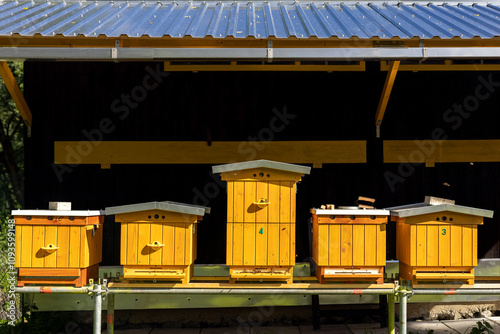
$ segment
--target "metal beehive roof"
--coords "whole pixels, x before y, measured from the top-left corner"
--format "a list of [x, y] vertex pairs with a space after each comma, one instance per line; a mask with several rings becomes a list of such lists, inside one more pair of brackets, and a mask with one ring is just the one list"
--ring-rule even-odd
[[258, 168], [267, 168], [285, 171], [303, 174], [309, 174], [311, 168], [304, 166], [285, 163], [266, 160], [254, 160], [256, 161], [251, 161], [221, 165], [213, 166], [212, 169], [213, 173], [217, 173], [228, 172], [251, 169]]
[[127, 213], [145, 211], [154, 210], [158, 210], [202, 216], [206, 213], [210, 213], [210, 208], [206, 207], [167, 201], [162, 202], [150, 202], [127, 205], [110, 207], [105, 207], [105, 214], [108, 215], [122, 214]]
[[416, 37], [422, 39], [440, 38], [445, 39], [456, 38], [469, 39], [476, 37], [487, 39], [500, 36], [500, 2], [489, 3], [387, 2], [346, 2], [328, 1], [324, 2], [288, 1], [236, 1], [232, 2], [168, 1], [79, 1], [1, 1], [0, 6], [0, 36], [72, 36], [140, 37], [144, 36], [155, 37], [236, 38], [334, 38], [347, 39], [355, 37], [385, 39], [398, 38], [407, 39]]
[[12, 210], [11, 214], [14, 216], [44, 216], [65, 217], [69, 216], [78, 217], [86, 217], [104, 215], [104, 210]]
[[417, 203], [413, 204], [389, 208], [386, 209], [391, 211], [391, 215], [402, 217], [408, 217], [422, 215], [432, 213], [445, 212], [443, 211], [453, 212], [476, 216], [480, 216], [488, 218], [492, 218], [494, 213], [493, 211], [463, 206], [449, 204], [433, 205], [427, 205], [424, 203]]

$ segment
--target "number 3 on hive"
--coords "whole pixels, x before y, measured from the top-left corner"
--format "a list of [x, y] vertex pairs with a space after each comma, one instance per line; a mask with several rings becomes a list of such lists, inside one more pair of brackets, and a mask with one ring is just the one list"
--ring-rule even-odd
[[447, 232], [445, 228], [443, 228], [442, 231], [442, 235], [446, 235]]

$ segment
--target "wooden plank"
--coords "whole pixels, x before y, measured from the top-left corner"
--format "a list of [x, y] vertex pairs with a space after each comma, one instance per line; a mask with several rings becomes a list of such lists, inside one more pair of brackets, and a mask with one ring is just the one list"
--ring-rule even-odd
[[234, 206], [234, 182], [227, 182], [227, 204], [228, 202], [227, 209], [227, 222], [234, 222], [234, 212], [233, 214]]
[[413, 266], [417, 266], [417, 253], [418, 249], [417, 240], [417, 226], [411, 224], [410, 229], [410, 261], [411, 259], [410, 265]]
[[317, 239], [318, 251], [318, 261], [317, 265], [322, 266], [329, 266], [329, 255], [330, 241], [329, 239], [330, 235], [329, 231], [329, 227], [334, 227], [326, 224], [318, 224], [317, 235], [314, 236], [314, 238]]
[[174, 256], [174, 265], [183, 265], [185, 262], [185, 246], [186, 248], [185, 241], [186, 225], [183, 223], [174, 223], [175, 227], [174, 238], [175, 238], [174, 243], [175, 243]]
[[450, 266], [462, 266], [463, 264], [462, 257], [463, 259], [462, 248], [462, 226], [451, 225], [449, 229], [450, 231]]
[[[32, 248], [34, 246], [32, 241], [33, 233], [33, 226], [22, 226], [21, 231], [22, 229], [22, 242], [18, 244], [21, 250], [20, 255], [20, 267], [32, 267], [32, 260], [35, 255], [35, 253]], [[16, 248], [18, 245], [16, 242]], [[17, 239], [17, 233], [16, 236]], [[16, 228], [17, 230], [17, 225]]]
[[184, 265], [188, 266], [194, 263], [193, 255], [192, 238], [192, 228], [194, 224], [184, 224], [185, 226], [185, 248]]
[[439, 225], [438, 228], [439, 232], [438, 237], [439, 249], [439, 253], [438, 266], [451, 266], [451, 256], [452, 258], [450, 243], [451, 237], [450, 232], [451, 234], [451, 225]]
[[45, 236], [45, 226], [33, 226], [33, 234], [32, 238], [33, 248], [32, 252], [33, 252], [31, 267], [38, 268], [44, 267], [44, 262], [45, 252], [40, 248], [45, 246], [44, 242]]
[[69, 233], [70, 229], [69, 226], [59, 226], [57, 232], [57, 241], [56, 245], [60, 248], [56, 253], [56, 258], [57, 268], [69, 268], [69, 253], [71, 250], [69, 243], [69, 239], [70, 237]]
[[[23, 226], [15, 226], [15, 262], [14, 264], [16, 268], [22, 267], [21, 266], [22, 252], [22, 246], [21, 248], [22, 240], [22, 232]], [[31, 239], [29, 243], [31, 246]]]
[[472, 230], [472, 264], [473, 266], [477, 266], [477, 247], [478, 249], [477, 240], [477, 226], [471, 226]]
[[90, 266], [89, 262], [89, 245], [88, 232], [85, 227], [80, 227], [80, 248], [81, 246], [80, 253], [80, 268], [82, 268]]
[[[221, 164], [230, 161], [240, 162], [246, 161], [247, 156], [240, 153], [242, 148], [240, 141], [224, 142], [214, 142], [209, 146], [203, 141], [102, 141], [97, 145], [93, 145], [93, 150], [87, 155], [82, 157], [80, 164], [206, 164]], [[254, 159], [265, 159], [290, 163], [366, 163], [366, 141], [272, 141], [265, 143], [265, 150], [257, 151]], [[54, 163], [59, 164], [72, 164], [70, 152], [77, 151], [81, 143], [77, 141], [56, 141], [54, 145]]]
[[120, 240], [120, 265], [124, 265], [128, 264], [127, 259], [128, 231], [127, 229], [128, 223], [121, 223]]
[[18, 110], [26, 125], [30, 126], [32, 123], [32, 115], [30, 110], [25, 99], [21, 92], [19, 87], [6, 61], [0, 61], [0, 74]]
[[[149, 258], [151, 249], [146, 245], [150, 243], [150, 223], [138, 223], [137, 250], [137, 265], [149, 265]], [[154, 241], [162, 241], [155, 238], [154, 236]]]
[[278, 181], [272, 181], [268, 183], [268, 192], [269, 200], [271, 203], [275, 203], [275, 206], [276, 205], [274, 210], [268, 210], [268, 221], [271, 222], [279, 222], [280, 220], [280, 182]]
[[79, 226], [70, 226], [70, 240], [69, 242], [71, 251], [69, 253], [69, 267], [72, 268], [80, 268], [80, 254], [82, 246], [81, 245], [81, 240], [80, 235], [82, 228]]
[[[500, 162], [500, 140], [429, 140], [424, 142], [411, 140], [387, 140], [383, 142], [384, 152], [384, 163], [400, 163], [401, 156], [410, 163], [417, 163], [430, 162], [441, 163], [464, 162]], [[426, 150], [426, 154], [422, 153], [422, 148], [425, 144]], [[423, 154], [415, 154], [415, 152], [420, 152]]]
[[255, 231], [255, 265], [260, 266], [268, 266], [267, 256], [268, 258], [268, 242], [269, 244], [268, 237], [269, 237], [268, 228], [269, 224], [265, 223], [257, 223]]
[[233, 234], [234, 224], [231, 220], [231, 222], [228, 221], [226, 225], [226, 265], [230, 266], [233, 265]]
[[248, 181], [250, 182], [245, 182], [244, 189], [244, 195], [243, 199], [244, 204], [243, 227], [243, 265], [255, 265], [256, 249], [256, 238], [255, 231], [256, 227], [255, 223], [257, 206], [253, 205], [253, 202], [256, 201], [256, 182]]
[[353, 225], [353, 240], [352, 244], [353, 260], [353, 266], [365, 266], [365, 256], [364, 258], [365, 252], [365, 225]]
[[175, 249], [175, 223], [163, 223], [162, 228], [163, 244], [165, 245], [162, 249], [162, 265], [174, 265], [175, 261], [174, 259]]
[[269, 266], [276, 266], [280, 265], [280, 223], [268, 223], [268, 245], [267, 250], [268, 248], [267, 260]]
[[256, 190], [255, 201], [259, 201], [261, 199], [265, 199], [272, 204], [260, 208], [254, 205], [255, 209], [255, 221], [259, 223], [268, 223], [268, 215], [269, 211], [275, 210], [279, 207], [279, 203], [270, 202], [269, 197], [269, 182], [256, 182]]
[[473, 238], [472, 227], [473, 226], [469, 225], [467, 226], [463, 226], [462, 233], [462, 254], [463, 266], [473, 266]]
[[243, 200], [245, 189], [245, 182], [239, 181], [234, 181], [233, 183], [232, 181], [234, 188], [234, 194], [233, 198], [234, 200], [233, 204], [234, 210], [233, 209], [234, 218], [234, 222], [236, 222], [240, 223], [244, 222], [244, 213], [245, 209]]
[[128, 245], [127, 250], [127, 265], [137, 265], [138, 263], [138, 255], [137, 257], [138, 249], [138, 223], [128, 223], [128, 232], [127, 241]]
[[[151, 224], [150, 225], [150, 232], [149, 243], [153, 243], [153, 242], [157, 241], [161, 244], [164, 244], [163, 248], [156, 250], [150, 250], [149, 259], [149, 264], [152, 265], [161, 265], [162, 263], [162, 249], [169, 246], [164, 243], [162, 232], [163, 232], [162, 224], [160, 223], [153, 223]], [[150, 224], [146, 224], [144, 225], [148, 225]]]
[[385, 266], [386, 264], [386, 235], [387, 225], [385, 224], [381, 224], [377, 229], [377, 249], [376, 253], [377, 257], [377, 265], [380, 266]]
[[435, 225], [428, 225], [426, 233], [427, 233], [427, 266], [438, 266], [439, 254], [439, 246], [438, 242], [439, 232], [439, 226]]
[[377, 238], [378, 240], [377, 234], [380, 233], [379, 229], [380, 227], [376, 225], [364, 225], [364, 242], [363, 246], [364, 254], [364, 266], [377, 266]]
[[341, 225], [329, 225], [329, 245], [328, 266], [340, 266], [341, 262]]
[[340, 258], [341, 262], [340, 265], [343, 266], [352, 266], [352, 229], [353, 225], [341, 225], [341, 247], [340, 254], [341, 252]]
[[388, 103], [390, 96], [395, 81], [396, 75], [401, 61], [391, 61], [390, 64], [384, 85], [375, 116], [375, 122], [377, 126], [380, 126], [382, 122]]
[[292, 182], [284, 181], [280, 183], [280, 235], [279, 239], [280, 255], [280, 265], [289, 265], [295, 261], [292, 262], [290, 251], [290, 221], [291, 199], [291, 186]]
[[427, 264], [427, 235], [426, 230], [427, 226], [416, 226], [416, 260], [417, 266], [426, 266]]
[[243, 265], [243, 249], [244, 245], [243, 230], [243, 223], [236, 223], [236, 221], [233, 225], [233, 241], [232, 245], [233, 249], [233, 265]]

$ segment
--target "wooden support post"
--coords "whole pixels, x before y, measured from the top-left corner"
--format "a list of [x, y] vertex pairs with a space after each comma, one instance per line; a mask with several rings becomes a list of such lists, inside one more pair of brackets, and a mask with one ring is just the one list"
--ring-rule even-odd
[[32, 122], [32, 115], [30, 110], [28, 106], [12, 73], [6, 61], [0, 61], [0, 74], [12, 98], [22, 117], [24, 121], [27, 126], [31, 126]]
[[392, 61], [389, 68], [384, 86], [375, 117], [377, 130], [377, 138], [380, 137], [380, 128], [386, 109], [389, 99], [394, 83], [396, 76], [400, 63], [400, 61]]

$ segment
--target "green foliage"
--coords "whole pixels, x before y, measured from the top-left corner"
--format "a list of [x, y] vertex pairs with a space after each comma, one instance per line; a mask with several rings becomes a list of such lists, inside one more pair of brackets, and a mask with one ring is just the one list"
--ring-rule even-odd
[[473, 327], [469, 328], [466, 332], [468, 334], [495, 334], [493, 330], [493, 328], [491, 324], [485, 320], [483, 320], [477, 322], [475, 327]]

